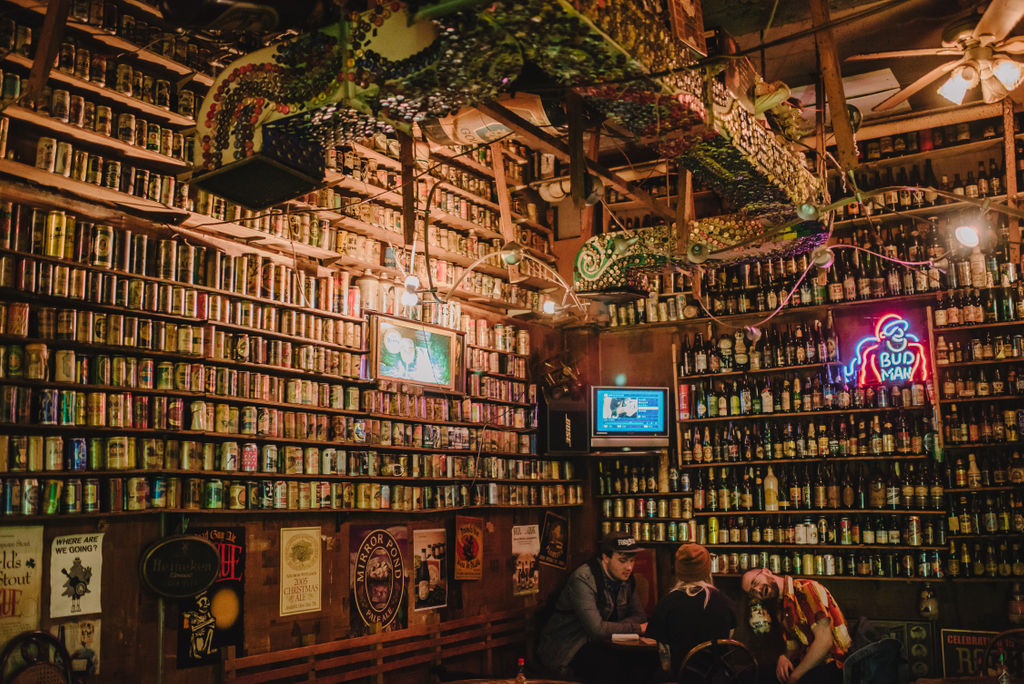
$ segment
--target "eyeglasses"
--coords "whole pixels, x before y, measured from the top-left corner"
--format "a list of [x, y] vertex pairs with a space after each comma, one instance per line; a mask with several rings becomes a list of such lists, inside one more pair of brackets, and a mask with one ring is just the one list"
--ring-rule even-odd
[[770, 574], [767, 568], [761, 568], [758, 572], [751, 576], [747, 591], [748, 595], [755, 596], [760, 598], [762, 595], [762, 588], [769, 583], [765, 578], [766, 574]]

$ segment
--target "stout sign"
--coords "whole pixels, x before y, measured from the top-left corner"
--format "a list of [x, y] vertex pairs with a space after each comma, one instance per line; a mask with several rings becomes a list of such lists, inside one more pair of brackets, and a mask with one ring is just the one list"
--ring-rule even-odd
[[220, 569], [220, 557], [216, 547], [205, 538], [189, 535], [179, 535], [160, 540], [151, 545], [143, 554], [140, 564], [140, 571], [143, 584], [160, 596], [171, 598], [187, 598], [206, 590], [217, 579]]

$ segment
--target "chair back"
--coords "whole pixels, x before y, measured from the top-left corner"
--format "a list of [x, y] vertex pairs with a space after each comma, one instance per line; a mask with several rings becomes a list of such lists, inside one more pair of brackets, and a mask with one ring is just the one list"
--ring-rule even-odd
[[15, 636], [7, 644], [0, 655], [0, 682], [7, 684], [70, 684], [75, 681], [72, 670], [71, 659], [61, 641], [46, 631], [28, 631]]
[[901, 642], [894, 638], [886, 637], [859, 648], [848, 655], [843, 665], [843, 684], [905, 684], [909, 678], [909, 670], [905, 665]]
[[758, 677], [756, 660], [748, 648], [740, 642], [732, 639], [718, 639], [704, 642], [691, 649], [682, 662], [677, 679], [680, 684], [754, 684]]

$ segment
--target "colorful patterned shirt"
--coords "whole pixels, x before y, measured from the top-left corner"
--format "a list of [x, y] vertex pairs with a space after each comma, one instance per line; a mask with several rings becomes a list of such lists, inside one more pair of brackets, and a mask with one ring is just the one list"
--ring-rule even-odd
[[785, 635], [787, 651], [796, 652], [801, 658], [815, 637], [811, 629], [815, 623], [825, 619], [831, 620], [832, 646], [826, 662], [834, 662], [840, 668], [851, 645], [851, 639], [842, 613], [829, 591], [815, 580], [797, 579], [787, 576], [785, 580], [785, 589], [781, 597], [782, 605], [782, 626]]

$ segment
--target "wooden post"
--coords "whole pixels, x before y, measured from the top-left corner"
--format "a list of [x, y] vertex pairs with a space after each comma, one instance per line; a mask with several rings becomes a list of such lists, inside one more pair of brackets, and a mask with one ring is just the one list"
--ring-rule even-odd
[[[815, 39], [819, 54], [819, 68], [824, 80], [828, 103], [830, 109], [833, 132], [835, 136], [838, 150], [838, 160], [844, 169], [853, 169], [857, 164], [857, 157], [852, 128], [846, 107], [846, 103], [836, 46], [831, 28], [815, 31]], [[810, 0], [810, 10], [812, 23], [815, 28], [826, 25], [830, 22], [828, 0]], [[819, 101], [818, 106], [822, 108], [825, 104]]]
[[71, 0], [50, 0], [44, 17], [42, 26], [35, 35], [39, 38], [34, 55], [27, 86], [24, 92], [24, 98], [35, 108], [37, 98], [41, 95], [61, 43], [71, 4]]
[[677, 182], [675, 215], [677, 243], [675, 253], [685, 256], [689, 248], [688, 244], [691, 224], [694, 218], [695, 210], [693, 203], [693, 188], [692, 173], [688, 170], [680, 168], [677, 175]]
[[583, 139], [583, 124], [582, 101], [579, 95], [570, 89], [566, 95], [566, 109], [568, 124], [569, 167], [570, 187], [570, 195], [574, 205], [578, 210], [584, 206], [585, 192], [586, 161], [584, 156]]
[[[1003, 109], [1002, 113], [1004, 132], [1003, 136], [1005, 167], [1005, 181], [1008, 206], [1015, 208], [1019, 206], [1016, 196], [1018, 191], [1017, 164], [1015, 149], [1015, 139], [1013, 102], [1006, 97], [1002, 102]], [[1021, 221], [1016, 217], [1009, 217], [1008, 225], [1009, 231], [1009, 237], [1010, 261], [1020, 267], [1021, 257]]]
[[[500, 143], [490, 143], [492, 162], [492, 171], [494, 175], [499, 209], [499, 225], [503, 241], [506, 243], [515, 241], [516, 237], [511, 212], [510, 196], [505, 175], [504, 156], [503, 148]], [[509, 282], [514, 284], [522, 280], [518, 264], [513, 265], [505, 265], [509, 278]]]
[[[585, 241], [596, 234], [594, 217], [595, 213], [595, 206], [588, 206], [583, 209], [581, 215], [581, 240]], [[592, 130], [591, 135], [586, 147], [586, 156], [589, 161], [596, 163], [599, 158], [601, 133], [601, 126], [596, 124]]]
[[414, 241], [416, 226], [416, 193], [414, 144], [410, 135], [396, 129], [396, 133], [400, 144], [400, 153], [402, 188], [402, 214], [404, 239], [406, 245], [411, 245]]

